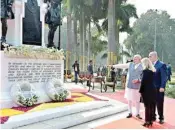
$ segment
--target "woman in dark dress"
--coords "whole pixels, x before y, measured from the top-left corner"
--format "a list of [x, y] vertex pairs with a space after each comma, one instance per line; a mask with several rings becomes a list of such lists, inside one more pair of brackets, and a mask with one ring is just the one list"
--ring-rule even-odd
[[156, 71], [150, 60], [147, 58], [143, 58], [142, 60], [142, 64], [144, 69], [143, 70], [143, 75], [141, 83], [140, 91], [143, 101], [145, 108], [145, 124], [144, 122], [143, 126], [152, 126], [153, 121], [152, 118], [154, 115], [154, 110], [153, 112], [154, 106], [154, 105], [156, 102], [156, 91], [153, 81], [154, 72]]

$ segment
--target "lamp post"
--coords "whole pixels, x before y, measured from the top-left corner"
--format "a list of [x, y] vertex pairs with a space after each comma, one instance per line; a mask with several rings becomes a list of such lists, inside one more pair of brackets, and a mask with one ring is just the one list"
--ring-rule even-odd
[[60, 13], [59, 11], [60, 15], [59, 26], [59, 34], [58, 38], [59, 36], [58, 43], [58, 50], [62, 49], [61, 48], [60, 45], [61, 47], [61, 27], [62, 23], [61, 18], [61, 4], [62, 0], [59, 1]]
[[[154, 51], [156, 51], [157, 38], [157, 18], [155, 18], [155, 30], [154, 43]], [[157, 15], [157, 9], [155, 10], [156, 12]]]

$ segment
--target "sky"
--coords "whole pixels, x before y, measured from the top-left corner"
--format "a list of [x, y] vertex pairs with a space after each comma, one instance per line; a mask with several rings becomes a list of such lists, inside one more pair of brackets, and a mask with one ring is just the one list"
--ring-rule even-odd
[[[147, 10], [151, 9], [166, 10], [171, 17], [171, 18], [175, 18], [175, 0], [128, 0], [128, 3], [134, 4], [136, 6], [137, 10], [137, 13], [139, 17], [142, 13], [146, 13], [147, 11]], [[126, 33], [122, 33], [121, 35], [120, 33], [120, 43], [123, 43], [124, 39], [128, 36], [127, 35]], [[131, 20], [131, 24], [135, 21]]]

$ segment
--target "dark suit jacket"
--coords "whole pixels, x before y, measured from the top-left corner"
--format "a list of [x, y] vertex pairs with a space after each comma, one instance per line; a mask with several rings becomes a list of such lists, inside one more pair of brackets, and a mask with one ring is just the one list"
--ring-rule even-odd
[[89, 64], [87, 69], [90, 74], [93, 74], [93, 65], [91, 64]]
[[171, 66], [167, 65], [167, 75], [172, 75]]
[[79, 64], [77, 63], [76, 65], [75, 62], [72, 66], [74, 69], [75, 72], [75, 68], [77, 65], [77, 72], [79, 72]]
[[156, 88], [165, 88], [167, 79], [167, 75], [166, 68], [167, 70], [166, 66], [167, 65], [162, 62], [158, 60], [154, 66], [155, 66], [156, 70], [155, 74], [154, 75], [154, 83]]

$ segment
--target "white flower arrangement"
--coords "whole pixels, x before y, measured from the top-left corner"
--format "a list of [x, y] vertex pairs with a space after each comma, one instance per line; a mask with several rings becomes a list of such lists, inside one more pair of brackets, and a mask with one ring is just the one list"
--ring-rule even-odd
[[38, 103], [39, 95], [38, 97], [34, 86], [31, 84], [27, 82], [19, 82], [21, 83], [17, 83], [13, 85], [12, 84], [11, 90], [11, 94], [12, 98], [14, 101], [16, 103], [21, 106], [23, 106], [27, 107], [32, 106]]
[[54, 48], [50, 48], [38, 47], [37, 48], [34, 46], [30, 46], [25, 45], [21, 46], [12, 46], [4, 49], [4, 52], [6, 56], [13, 58], [24, 58], [41, 59], [46, 59], [57, 60], [61, 60], [65, 59], [64, 54], [64, 53], [63, 49], [59, 50]]
[[23, 106], [27, 106], [27, 107], [35, 105], [35, 104], [38, 100], [38, 96], [34, 95], [33, 94], [30, 98], [26, 98], [21, 95], [19, 95], [18, 102], [22, 104]]
[[70, 98], [70, 94], [71, 94], [67, 89], [63, 87], [63, 83], [59, 80], [57, 79], [53, 79], [51, 80], [47, 83], [46, 88], [47, 90], [46, 91], [48, 95], [52, 100], [57, 101], [63, 101], [69, 98]]

